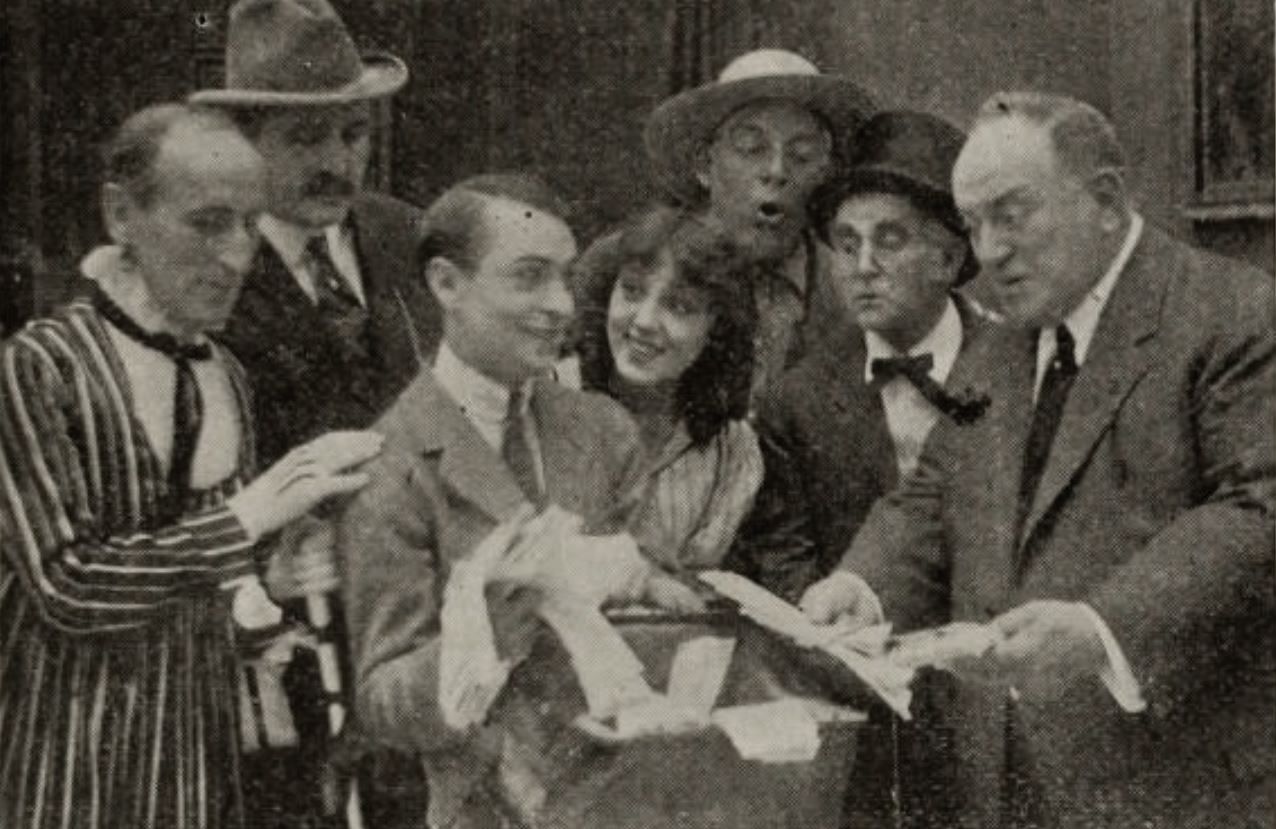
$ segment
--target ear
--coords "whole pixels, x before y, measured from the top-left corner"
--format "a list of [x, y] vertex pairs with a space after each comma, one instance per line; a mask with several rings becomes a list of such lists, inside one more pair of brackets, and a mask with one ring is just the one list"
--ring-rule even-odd
[[947, 287], [951, 287], [956, 281], [967, 256], [968, 246], [967, 238], [944, 228], [940, 237], [942, 241], [940, 247], [942, 259], [943, 284]]
[[1117, 168], [1105, 168], [1094, 174], [1087, 183], [1087, 190], [1098, 206], [1101, 212], [1101, 225], [1106, 232], [1115, 232], [1121, 227], [1129, 211], [1128, 196], [1122, 171]]
[[435, 256], [428, 261], [425, 268], [426, 281], [442, 307], [446, 310], [456, 306], [460, 294], [469, 278], [467, 274], [451, 260], [441, 256]]
[[103, 221], [109, 236], [117, 244], [124, 244], [130, 241], [129, 224], [131, 218], [138, 208], [132, 197], [120, 184], [108, 182], [101, 187], [100, 198]]

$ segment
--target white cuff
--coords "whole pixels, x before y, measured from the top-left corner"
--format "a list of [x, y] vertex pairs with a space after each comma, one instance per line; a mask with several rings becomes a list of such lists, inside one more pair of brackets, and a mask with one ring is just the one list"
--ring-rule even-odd
[[1129, 713], [1140, 713], [1146, 709], [1147, 704], [1142, 695], [1140, 686], [1127, 659], [1109, 627], [1099, 614], [1089, 604], [1081, 603], [1081, 606], [1093, 622], [1103, 644], [1108, 661], [1099, 671], [1099, 678], [1123, 710]]

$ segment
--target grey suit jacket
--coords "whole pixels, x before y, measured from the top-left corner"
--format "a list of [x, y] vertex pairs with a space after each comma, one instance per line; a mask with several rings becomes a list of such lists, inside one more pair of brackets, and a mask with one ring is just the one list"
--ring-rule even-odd
[[1031, 510], [1021, 529], [1015, 525], [1023, 449], [1032, 416], [1035, 334], [1009, 329], [983, 341], [970, 360], [990, 379], [991, 409], [983, 422], [967, 429], [938, 426], [917, 473], [875, 507], [841, 566], [860, 572], [880, 592], [888, 617], [907, 628], [947, 604], [954, 619], [984, 620], [1034, 598], [1086, 601], [1106, 620], [1132, 664], [1150, 709], [1139, 716], [1122, 712], [1096, 677], [1060, 686], [1041, 677], [1020, 688], [1021, 702], [1008, 707], [1006, 689], [964, 683], [953, 715], [964, 771], [965, 819], [969, 825], [996, 825], [1005, 763], [1008, 715], [1051, 826], [1241, 826], [1236, 798], [1264, 781], [1269, 793], [1276, 764], [1276, 596], [1273, 574], [1273, 492], [1276, 475], [1276, 340], [1273, 335], [1273, 285], [1271, 276], [1194, 250], [1149, 227], [1114, 290], [1069, 398]]
[[[469, 735], [453, 731], [443, 723], [438, 707], [439, 616], [443, 590], [453, 565], [523, 502], [523, 495], [506, 466], [427, 371], [422, 371], [374, 428], [386, 436], [384, 452], [368, 467], [372, 481], [348, 506], [338, 520], [337, 545], [343, 566], [344, 598], [356, 677], [356, 720], [361, 734], [375, 741], [422, 754], [429, 778], [431, 826], [455, 826], [476, 784], [487, 780], [499, 756], [500, 734], [487, 728]], [[570, 390], [551, 382], [538, 383], [530, 405], [538, 430], [549, 500], [585, 518], [585, 532], [600, 534], [623, 530], [640, 493], [643, 477], [636, 429], [621, 407], [603, 396]], [[540, 625], [527, 594], [487, 591], [501, 655], [516, 662], [527, 655]]]

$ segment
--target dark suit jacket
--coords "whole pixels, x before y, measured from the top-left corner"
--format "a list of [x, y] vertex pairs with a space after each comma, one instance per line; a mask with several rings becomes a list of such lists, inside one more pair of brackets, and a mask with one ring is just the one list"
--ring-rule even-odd
[[[449, 730], [438, 708], [439, 617], [443, 590], [453, 565], [523, 502], [523, 495], [505, 464], [425, 370], [374, 427], [387, 437], [384, 452], [367, 467], [372, 480], [343, 513], [338, 524], [338, 546], [344, 569], [345, 600], [356, 674], [356, 715], [362, 732], [374, 741], [421, 753], [429, 775], [431, 826], [451, 826], [466, 810], [465, 800], [475, 785], [487, 781], [499, 751], [499, 734], [489, 729], [470, 736]], [[643, 475], [637, 430], [619, 404], [599, 395], [574, 391], [548, 381], [539, 383], [530, 404], [538, 429], [549, 500], [585, 518], [585, 532], [601, 534], [623, 530], [640, 494]], [[516, 661], [526, 654], [538, 624], [527, 602], [489, 590], [489, 603], [503, 656]]]
[[[897, 485], [897, 461], [879, 391], [864, 381], [866, 350], [862, 329], [847, 327], [787, 372], [758, 408], [757, 424], [766, 463], [766, 479], [733, 553], [734, 565], [774, 591], [795, 600], [808, 585], [835, 568], [874, 502]], [[972, 345], [988, 335], [994, 324], [984, 312], [958, 296], [956, 300], [963, 325], [963, 345], [946, 384], [950, 392], [984, 387], [988, 384], [965, 369]]]
[[874, 509], [844, 561], [879, 591], [889, 618], [908, 628], [950, 605], [952, 619], [982, 621], [1034, 598], [1086, 601], [1105, 619], [1132, 665], [1150, 709], [1136, 716], [1122, 711], [1095, 677], [1060, 686], [1042, 675], [1020, 688], [1021, 702], [1011, 707], [1004, 689], [963, 682], [955, 711], [967, 825], [996, 825], [1009, 715], [1050, 826], [1243, 826], [1246, 793], [1271, 792], [1276, 761], [1276, 595], [1273, 574], [1273, 490], [1276, 473], [1275, 339], [1272, 277], [1190, 248], [1149, 227], [1113, 291], [1069, 398], [1029, 516], [1016, 532], [1016, 512], [1023, 451], [1031, 416], [1036, 334], [1006, 329], [981, 342], [970, 363], [991, 380], [992, 407], [983, 422], [969, 428], [938, 427], [916, 474]]
[[366, 428], [384, 411], [417, 373], [418, 353], [427, 358], [436, 347], [441, 331], [441, 314], [415, 263], [415, 250], [419, 237], [420, 210], [384, 195], [363, 194], [352, 207], [351, 221], [369, 315], [370, 354], [364, 357], [323, 317], [267, 241], [263, 244], [225, 333], [221, 336], [245, 366], [254, 391], [259, 459], [265, 466], [295, 446], [331, 430]]

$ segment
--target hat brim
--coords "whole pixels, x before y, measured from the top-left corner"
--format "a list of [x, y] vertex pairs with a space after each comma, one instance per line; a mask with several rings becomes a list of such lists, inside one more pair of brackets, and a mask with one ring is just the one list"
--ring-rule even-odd
[[769, 99], [789, 101], [805, 108], [824, 120], [831, 131], [835, 152], [842, 157], [857, 128], [877, 111], [877, 105], [868, 92], [847, 79], [833, 75], [776, 75], [709, 84], [684, 91], [660, 104], [649, 118], [644, 133], [645, 145], [659, 182], [674, 198], [692, 202], [703, 195], [694, 175], [697, 155], [710, 140], [714, 132], [731, 113], [750, 102]]
[[370, 54], [363, 56], [363, 69], [359, 78], [348, 84], [329, 90], [300, 92], [229, 88], [200, 90], [191, 94], [187, 100], [189, 104], [233, 107], [298, 106], [334, 105], [389, 96], [404, 86], [410, 76], [406, 64], [396, 56], [385, 54]]

